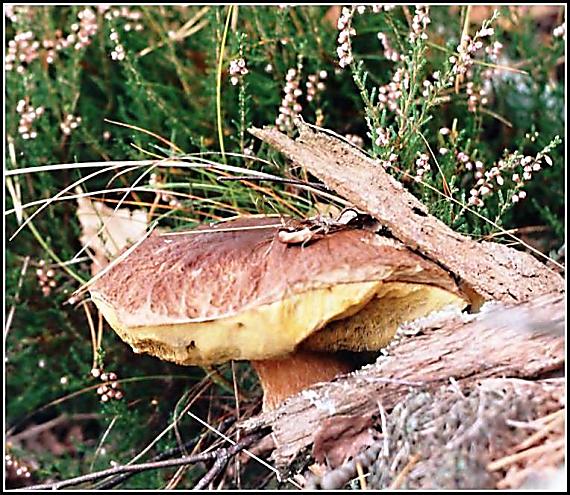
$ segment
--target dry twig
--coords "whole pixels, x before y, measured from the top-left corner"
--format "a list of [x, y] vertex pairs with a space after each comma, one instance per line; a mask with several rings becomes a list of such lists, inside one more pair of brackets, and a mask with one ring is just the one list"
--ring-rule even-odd
[[[118, 474], [131, 473], [137, 473], [153, 469], [161, 469], [199, 463], [215, 459], [223, 458], [227, 461], [235, 455], [255, 442], [262, 436], [258, 433], [243, 438], [239, 443], [226, 448], [215, 449], [209, 452], [172, 459], [130, 465], [120, 466], [57, 482], [30, 486], [24, 488], [27, 490], [58, 490], [69, 486], [73, 486]], [[213, 478], [219, 473], [214, 473]]]

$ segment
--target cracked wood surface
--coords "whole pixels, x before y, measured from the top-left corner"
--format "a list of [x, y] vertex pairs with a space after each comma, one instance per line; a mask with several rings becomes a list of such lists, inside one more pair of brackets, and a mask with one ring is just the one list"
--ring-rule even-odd
[[455, 232], [433, 216], [428, 214], [426, 207], [410, 193], [380, 165], [353, 147], [338, 139], [322, 132], [314, 132], [306, 124], [299, 124], [300, 136], [295, 141], [274, 128], [250, 129], [252, 134], [282, 153], [296, 164], [305, 168], [324, 183], [330, 189], [351, 202], [360, 209], [368, 212], [390, 231], [399, 240], [445, 268], [459, 279], [463, 290], [469, 295], [475, 307], [485, 300], [512, 301], [522, 301], [540, 294], [555, 292], [563, 293], [565, 281], [559, 274], [547, 267], [531, 255], [500, 244], [486, 241], [478, 242]]
[[370, 416], [378, 412], [378, 403], [388, 410], [405, 397], [410, 388], [432, 390], [449, 383], [450, 377], [454, 378], [462, 389], [471, 387], [481, 380], [489, 378], [534, 378], [565, 368], [564, 331], [565, 307], [564, 296], [559, 294], [546, 294], [524, 303], [515, 304], [491, 303], [482, 307], [482, 312], [474, 315], [449, 315], [444, 313], [413, 324], [418, 333], [401, 341], [391, 350], [389, 355], [362, 369], [331, 382], [318, 384], [287, 400], [277, 409], [248, 420], [239, 426], [250, 432], [261, 427], [271, 426], [276, 447], [272, 457], [278, 467], [286, 466], [301, 450], [312, 444], [322, 424], [334, 418]]

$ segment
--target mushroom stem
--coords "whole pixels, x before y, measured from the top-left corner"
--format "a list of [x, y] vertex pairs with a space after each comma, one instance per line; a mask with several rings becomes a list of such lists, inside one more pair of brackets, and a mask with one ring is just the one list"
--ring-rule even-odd
[[357, 366], [348, 358], [337, 354], [325, 353], [303, 350], [299, 350], [283, 358], [250, 361], [253, 367], [257, 373], [264, 392], [263, 403], [263, 412], [276, 408], [285, 399], [298, 393], [304, 389], [316, 383], [329, 381], [338, 375], [347, 373], [354, 370]]

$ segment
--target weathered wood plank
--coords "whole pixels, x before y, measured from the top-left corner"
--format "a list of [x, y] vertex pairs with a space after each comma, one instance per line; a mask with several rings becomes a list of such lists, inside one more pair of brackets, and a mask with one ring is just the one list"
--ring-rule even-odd
[[274, 128], [250, 129], [251, 133], [281, 152], [296, 164], [304, 167], [323, 182], [326, 186], [371, 215], [390, 230], [395, 237], [432, 260], [439, 263], [459, 279], [465, 292], [470, 295], [475, 306], [483, 300], [522, 301], [540, 294], [564, 290], [564, 282], [562, 277], [529, 254], [492, 242], [478, 242], [457, 233], [428, 213], [425, 206], [411, 194], [379, 164], [339, 139], [322, 132], [316, 132], [301, 122], [299, 139], [294, 140]]

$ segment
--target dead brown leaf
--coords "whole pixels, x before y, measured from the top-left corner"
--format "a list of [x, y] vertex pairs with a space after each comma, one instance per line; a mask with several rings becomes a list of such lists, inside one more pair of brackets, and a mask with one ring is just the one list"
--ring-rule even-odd
[[120, 208], [116, 211], [100, 202], [95, 202], [86, 197], [77, 198], [78, 204], [77, 215], [81, 226], [82, 232], [80, 239], [81, 244], [87, 248], [93, 260], [91, 271], [93, 276], [104, 268], [119, 252], [142, 237], [146, 231], [148, 226], [146, 210], [130, 210], [126, 208]]

